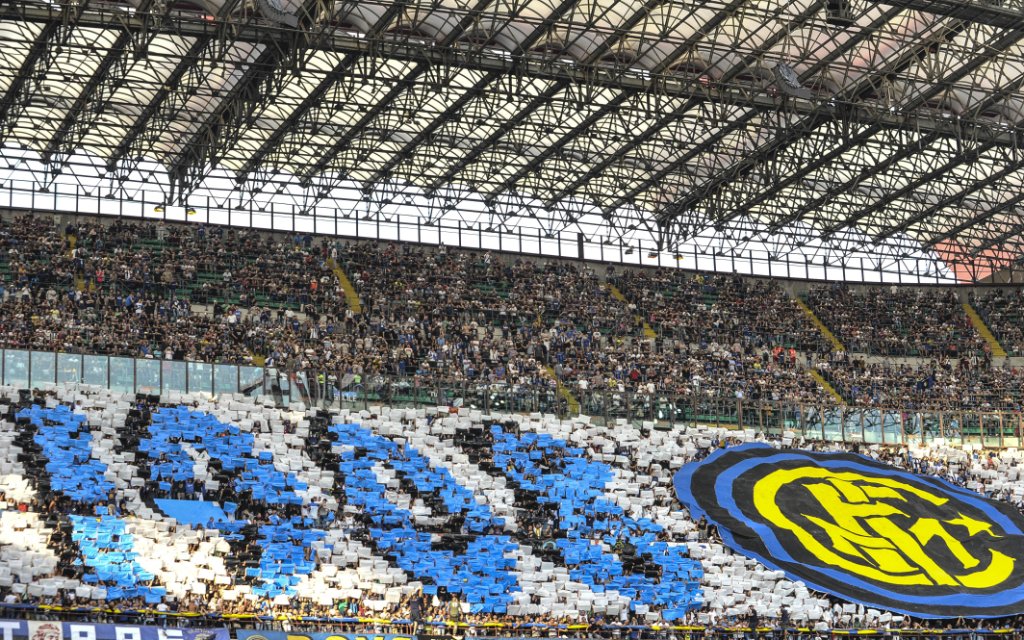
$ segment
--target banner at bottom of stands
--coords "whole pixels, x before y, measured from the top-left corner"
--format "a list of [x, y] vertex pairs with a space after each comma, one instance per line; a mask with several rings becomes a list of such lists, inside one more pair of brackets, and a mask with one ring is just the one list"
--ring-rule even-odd
[[212, 629], [163, 627], [132, 625], [98, 624], [52, 621], [12, 620], [0, 620], [0, 630], [3, 640], [230, 640], [230, 635], [227, 629], [216, 628]]
[[236, 631], [236, 640], [416, 640], [416, 636], [387, 634], [330, 633], [291, 632], [273, 631], [260, 631], [240, 629]]

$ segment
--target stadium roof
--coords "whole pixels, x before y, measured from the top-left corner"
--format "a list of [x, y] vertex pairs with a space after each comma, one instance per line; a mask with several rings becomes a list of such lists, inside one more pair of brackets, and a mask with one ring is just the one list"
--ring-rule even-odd
[[852, 277], [874, 271], [927, 281], [978, 280], [1024, 257], [1024, 90], [1024, 0], [709, 0], [406, 0], [402, 1], [260, 0], [133, 0], [133, 4], [79, 0], [49, 3], [3, 0], [0, 10], [0, 177], [13, 202], [49, 193], [83, 211], [104, 212], [139, 201], [201, 208], [210, 221], [263, 225], [257, 218], [286, 211], [294, 229], [329, 218], [457, 227], [582, 241], [699, 257], [726, 258], [728, 271], [739, 262], [814, 265], [823, 277]]

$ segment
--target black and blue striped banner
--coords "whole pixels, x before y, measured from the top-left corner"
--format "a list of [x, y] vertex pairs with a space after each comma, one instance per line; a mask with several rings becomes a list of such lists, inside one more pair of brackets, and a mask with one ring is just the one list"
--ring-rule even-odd
[[706, 459], [683, 466], [674, 479], [677, 496], [697, 520], [703, 515], [716, 525], [724, 542], [731, 548], [814, 588], [856, 603], [925, 618], [1000, 617], [1024, 612], [1024, 517], [1008, 503], [996, 502], [940, 479], [905, 472], [860, 455], [774, 449], [766, 445], [750, 444], [716, 451]]

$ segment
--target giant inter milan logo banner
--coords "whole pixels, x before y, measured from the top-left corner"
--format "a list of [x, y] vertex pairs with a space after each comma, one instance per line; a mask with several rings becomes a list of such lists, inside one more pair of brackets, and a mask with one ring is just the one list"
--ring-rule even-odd
[[756, 444], [718, 450], [703, 461], [686, 464], [674, 477], [677, 495], [696, 520], [703, 514], [716, 525], [726, 545], [814, 588], [857, 603], [926, 618], [999, 617], [1024, 612], [1024, 517], [1009, 504], [993, 501], [936, 478], [907, 473], [856, 454], [831, 454], [779, 449]]

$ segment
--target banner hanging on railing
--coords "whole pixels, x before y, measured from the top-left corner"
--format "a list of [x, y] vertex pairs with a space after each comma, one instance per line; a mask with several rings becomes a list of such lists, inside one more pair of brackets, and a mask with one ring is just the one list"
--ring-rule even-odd
[[230, 635], [227, 629], [215, 628], [182, 628], [113, 624], [96, 624], [72, 622], [19, 620], [0, 620], [0, 633], [3, 640], [230, 640]]
[[408, 635], [380, 634], [354, 633], [290, 632], [263, 630], [249, 630], [241, 629], [236, 631], [236, 640], [416, 640], [416, 636]]

